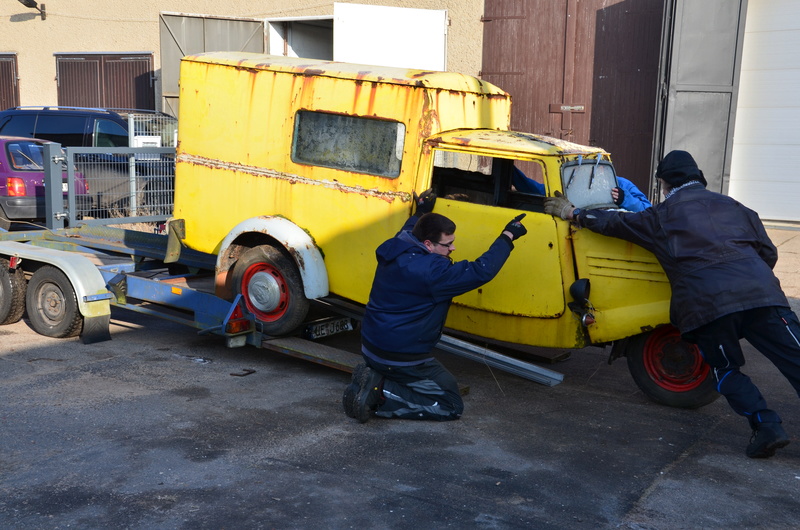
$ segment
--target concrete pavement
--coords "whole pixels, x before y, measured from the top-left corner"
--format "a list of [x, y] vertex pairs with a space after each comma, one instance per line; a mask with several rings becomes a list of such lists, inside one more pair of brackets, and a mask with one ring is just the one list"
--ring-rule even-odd
[[[797, 394], [770, 363], [746, 345], [747, 372], [761, 388], [772, 407], [780, 411], [793, 442], [770, 460], [750, 460], [743, 454], [750, 434], [745, 423], [721, 399], [699, 410], [675, 410], [652, 403], [635, 387], [623, 359], [607, 366], [608, 352], [593, 347], [578, 351], [552, 368], [565, 374], [565, 381], [554, 387], [541, 386], [472, 361], [441, 354], [441, 359], [469, 389], [464, 417], [458, 422], [440, 423], [373, 420], [362, 425], [341, 413], [341, 393], [349, 378], [344, 373], [251, 348], [228, 350], [218, 341], [162, 320], [115, 312], [111, 342], [84, 345], [77, 340], [53, 340], [34, 334], [24, 321], [0, 329], [0, 528], [29, 529], [92, 528], [170, 529], [275, 528], [425, 528], [587, 528], [667, 529], [796, 528], [800, 506], [800, 409]], [[769, 230], [781, 254], [776, 269], [795, 308], [800, 300], [800, 231]], [[245, 368], [256, 372], [239, 377]]]

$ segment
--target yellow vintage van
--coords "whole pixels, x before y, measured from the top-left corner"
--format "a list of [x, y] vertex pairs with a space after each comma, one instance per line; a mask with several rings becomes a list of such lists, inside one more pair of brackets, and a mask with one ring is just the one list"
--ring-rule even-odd
[[216, 294], [230, 299], [239, 292], [267, 335], [289, 335], [305, 320], [310, 300], [333, 296], [366, 305], [376, 264], [374, 252], [379, 244], [394, 235], [412, 212], [412, 195], [433, 187], [439, 197], [435, 210], [453, 219], [458, 226], [459, 244], [455, 259], [476, 259], [513, 216], [526, 211], [527, 236], [521, 239], [501, 273], [487, 285], [455, 299], [446, 325], [451, 329], [491, 339], [527, 345], [563, 348], [612, 345], [611, 358], [626, 356], [635, 381], [654, 400], [675, 406], [698, 407], [717, 397], [707, 368], [697, 350], [682, 342], [668, 320], [669, 284], [655, 257], [636, 245], [581, 230], [543, 213], [543, 196], [562, 190], [577, 207], [615, 207], [609, 195], [617, 180], [608, 152], [539, 135], [509, 131], [511, 97], [498, 87], [469, 76], [244, 53], [222, 52], [183, 57], [181, 71], [174, 225], [182, 246], [217, 255]]

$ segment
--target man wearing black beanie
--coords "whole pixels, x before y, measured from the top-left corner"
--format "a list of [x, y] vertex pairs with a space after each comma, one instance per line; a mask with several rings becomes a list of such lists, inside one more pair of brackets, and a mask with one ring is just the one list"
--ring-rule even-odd
[[757, 387], [739, 368], [746, 363], [739, 342], [743, 337], [775, 364], [800, 395], [800, 322], [790, 306], [772, 270], [777, 261], [777, 250], [769, 238], [757, 214], [731, 198], [706, 189], [707, 182], [691, 155], [684, 151], [672, 151], [659, 163], [656, 173], [665, 197], [663, 202], [642, 212], [630, 213], [617, 211], [577, 209], [561, 194], [545, 199], [545, 212], [574, 222], [593, 231], [635, 243], [654, 253], [669, 279], [672, 290], [670, 309], [671, 321], [681, 332], [684, 339], [698, 345], [707, 363], [713, 368], [718, 390], [726, 399], [735, 412], [748, 419], [753, 434], [745, 454], [752, 458], [767, 458], [790, 442], [778, 413], [770, 409]]

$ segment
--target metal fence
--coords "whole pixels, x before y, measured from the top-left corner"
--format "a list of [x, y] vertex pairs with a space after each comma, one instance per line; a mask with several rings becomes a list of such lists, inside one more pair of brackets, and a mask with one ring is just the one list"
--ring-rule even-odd
[[51, 228], [62, 228], [66, 225], [73, 226], [79, 223], [90, 224], [124, 224], [142, 222], [163, 222], [172, 215], [174, 204], [174, 193], [175, 147], [94, 147], [67, 147], [62, 149], [60, 144], [45, 144], [46, 227]]

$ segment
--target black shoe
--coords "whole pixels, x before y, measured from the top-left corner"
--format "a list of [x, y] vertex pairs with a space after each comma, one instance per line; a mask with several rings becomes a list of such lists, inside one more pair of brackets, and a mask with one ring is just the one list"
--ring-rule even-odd
[[779, 422], [766, 422], [757, 424], [756, 428], [753, 432], [750, 442], [746, 450], [746, 455], [751, 458], [768, 458], [774, 455], [776, 450], [785, 447], [791, 441]]
[[346, 388], [343, 394], [342, 401], [344, 412], [348, 417], [355, 418], [355, 408], [356, 400], [360, 387], [360, 381], [363, 376], [363, 372], [366, 368], [366, 364], [362, 362], [357, 365], [353, 370], [351, 382]]
[[373, 410], [377, 408], [381, 395], [381, 389], [382, 375], [368, 367], [365, 367], [361, 374], [359, 385], [360, 387], [354, 403], [354, 409], [355, 417], [360, 423], [364, 423], [368, 421]]

